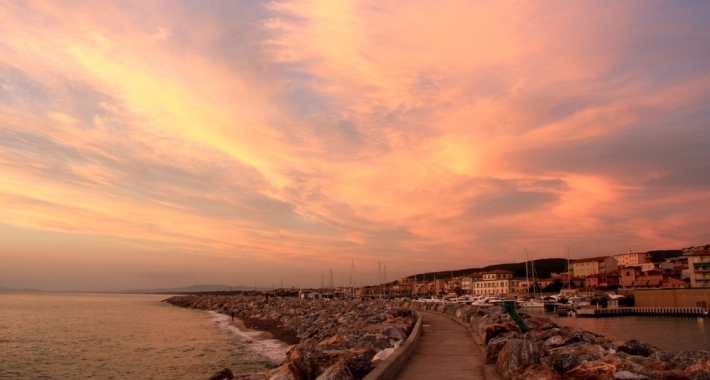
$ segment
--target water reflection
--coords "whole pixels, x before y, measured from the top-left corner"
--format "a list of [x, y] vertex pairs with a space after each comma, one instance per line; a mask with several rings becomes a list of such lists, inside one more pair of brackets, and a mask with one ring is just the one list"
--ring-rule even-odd
[[529, 309], [522, 312], [533, 315], [543, 315], [552, 319], [559, 325], [577, 327], [609, 337], [615, 340], [627, 340], [634, 339], [646, 342], [668, 351], [696, 350], [710, 350], [710, 334], [706, 333], [706, 319], [691, 317], [639, 316], [596, 318], [564, 317], [558, 317], [551, 313], [547, 313], [542, 310]]

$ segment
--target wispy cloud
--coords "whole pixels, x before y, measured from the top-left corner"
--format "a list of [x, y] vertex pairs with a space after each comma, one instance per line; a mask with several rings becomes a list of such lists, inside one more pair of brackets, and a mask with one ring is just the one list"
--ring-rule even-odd
[[[698, 3], [548, 4], [410, 2], [407, 6], [378, 2], [104, 2], [66, 6], [42, 1], [7, 3], [0, 8], [0, 224], [7, 234], [18, 233], [8, 254], [27, 280], [21, 286], [72, 288], [66, 280], [41, 280], [52, 274], [47, 267], [34, 274], [18, 252], [63, 257], [78, 268], [113, 268], [127, 279], [111, 281], [109, 287], [162, 286], [133, 273], [183, 273], [164, 277], [166, 287], [213, 277], [234, 284], [287, 277], [314, 286], [328, 267], [346, 267], [354, 256], [363, 271], [383, 260], [407, 273], [521, 260], [524, 245], [540, 256], [563, 256], [562, 246], [571, 245], [574, 256], [669, 248], [706, 243], [710, 194], [706, 173], [710, 164], [710, 73], [707, 68], [710, 34], [705, 25], [708, 8]], [[87, 279], [86, 287], [100, 288], [100, 278]], [[57, 242], [53, 254], [39, 240]]]

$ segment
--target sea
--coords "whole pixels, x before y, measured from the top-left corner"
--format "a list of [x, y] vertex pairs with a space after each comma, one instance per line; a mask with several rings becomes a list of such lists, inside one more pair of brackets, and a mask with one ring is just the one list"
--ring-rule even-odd
[[169, 297], [162, 295], [36, 293], [0, 293], [0, 379], [207, 379], [213, 374], [227, 367], [237, 375], [251, 373], [272, 367], [283, 359], [288, 348], [286, 344], [272, 339], [258, 339], [258, 333], [241, 331], [229, 324], [229, 316], [211, 312], [179, 308], [160, 301]]
[[[288, 346], [278, 340], [258, 338], [258, 333], [241, 331], [229, 324], [229, 316], [211, 312], [179, 308], [163, 302], [168, 296], [159, 295], [38, 293], [0, 293], [0, 379], [206, 379], [227, 366], [237, 375], [250, 373], [273, 367], [285, 357]], [[556, 317], [549, 313], [544, 315], [553, 319], [558, 325], [578, 327], [619, 340], [637, 339], [669, 351], [694, 350], [710, 350], [710, 318], [676, 317], [628, 317], [594, 318]], [[530, 314], [544, 314], [542, 310], [532, 310]]]

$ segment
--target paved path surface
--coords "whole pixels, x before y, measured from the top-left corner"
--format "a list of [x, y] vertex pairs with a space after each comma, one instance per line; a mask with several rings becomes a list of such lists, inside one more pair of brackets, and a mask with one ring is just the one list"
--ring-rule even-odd
[[484, 370], [483, 365], [484, 361], [476, 344], [467, 328], [445, 315], [439, 313], [423, 311], [418, 311], [422, 316], [422, 334], [417, 348], [414, 354], [409, 360], [396, 379], [403, 380], [434, 379], [438, 380], [457, 379], [484, 379]]

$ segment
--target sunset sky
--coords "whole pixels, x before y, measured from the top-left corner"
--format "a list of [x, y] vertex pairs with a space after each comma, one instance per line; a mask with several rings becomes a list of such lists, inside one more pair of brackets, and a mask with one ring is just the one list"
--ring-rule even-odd
[[0, 7], [0, 287], [57, 290], [113, 290], [216, 284], [255, 286], [319, 286], [332, 268], [336, 285], [348, 283], [351, 271], [356, 285], [376, 283], [379, 265], [386, 266], [388, 279], [428, 271], [468, 268], [524, 260], [525, 247], [533, 258], [556, 257], [586, 257], [710, 244], [710, 3], [704, 1], [544, 2], [468, 1], [120, 1], [8, 1]]

